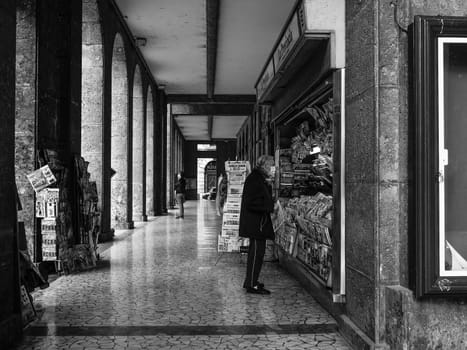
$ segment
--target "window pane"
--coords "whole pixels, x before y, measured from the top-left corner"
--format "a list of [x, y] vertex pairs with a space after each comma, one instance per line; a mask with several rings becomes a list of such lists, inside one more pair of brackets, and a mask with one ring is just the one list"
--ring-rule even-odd
[[444, 215], [445, 235], [444, 239], [445, 265], [445, 270], [459, 274], [467, 274], [467, 43], [458, 43], [446, 42], [444, 46], [444, 147], [447, 151], [440, 148], [441, 168], [444, 164], [444, 183], [445, 201]]

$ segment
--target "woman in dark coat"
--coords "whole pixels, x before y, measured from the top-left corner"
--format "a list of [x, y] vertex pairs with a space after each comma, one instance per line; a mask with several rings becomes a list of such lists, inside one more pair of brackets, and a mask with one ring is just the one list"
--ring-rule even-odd
[[179, 213], [176, 217], [176, 219], [180, 218], [184, 219], [184, 205], [185, 199], [186, 185], [186, 181], [184, 175], [182, 171], [177, 174], [177, 182], [175, 185], [175, 190], [176, 198], [179, 208]]
[[267, 239], [274, 240], [274, 233], [270, 215], [274, 210], [274, 204], [271, 192], [271, 188], [267, 181], [271, 176], [271, 169], [274, 165], [274, 160], [272, 156], [264, 155], [257, 160], [257, 165], [247, 178], [243, 189], [239, 228], [239, 236], [249, 238], [249, 246], [246, 276], [244, 286], [248, 293], [263, 294], [271, 294], [268, 290], [264, 288], [264, 284], [259, 282], [258, 280], [261, 269], [263, 263]]

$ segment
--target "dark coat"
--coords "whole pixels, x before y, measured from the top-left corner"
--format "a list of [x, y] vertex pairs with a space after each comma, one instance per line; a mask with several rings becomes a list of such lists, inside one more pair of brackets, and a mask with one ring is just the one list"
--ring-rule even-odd
[[186, 181], [183, 177], [179, 179], [175, 185], [175, 192], [178, 194], [185, 194], [186, 190]]
[[247, 178], [244, 185], [242, 197], [239, 228], [239, 235], [243, 237], [261, 239], [274, 239], [274, 233], [270, 213], [272, 213], [274, 209], [274, 203], [271, 194], [270, 188], [264, 176], [259, 170], [255, 169]]

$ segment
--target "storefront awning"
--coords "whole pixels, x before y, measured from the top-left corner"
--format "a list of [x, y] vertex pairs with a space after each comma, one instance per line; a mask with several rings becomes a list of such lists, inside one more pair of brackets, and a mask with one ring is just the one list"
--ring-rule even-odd
[[279, 36], [255, 86], [259, 103], [272, 100], [277, 90], [284, 87], [289, 79], [305, 64], [318, 54], [323, 55], [323, 50], [328, 52], [324, 55], [326, 61], [316, 68], [316, 70], [345, 68], [345, 2], [341, 0], [300, 0], [293, 10]]

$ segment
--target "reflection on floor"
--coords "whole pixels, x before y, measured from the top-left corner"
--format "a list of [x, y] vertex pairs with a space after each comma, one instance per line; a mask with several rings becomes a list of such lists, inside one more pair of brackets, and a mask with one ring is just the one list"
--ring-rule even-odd
[[35, 300], [43, 311], [40, 319], [27, 329], [24, 339], [16, 349], [350, 349], [336, 331], [336, 322], [299, 284], [275, 263], [265, 263], [261, 279], [273, 293], [269, 296], [246, 294], [242, 287], [246, 259], [238, 254], [218, 254], [216, 249], [217, 235], [220, 230], [220, 219], [216, 215], [213, 201], [186, 202], [185, 220], [175, 218], [175, 211], [164, 217], [152, 218], [150, 222], [135, 229], [132, 234], [125, 236], [101, 254], [104, 261], [101, 267], [88, 272], [60, 277], [47, 289], [35, 293]]

